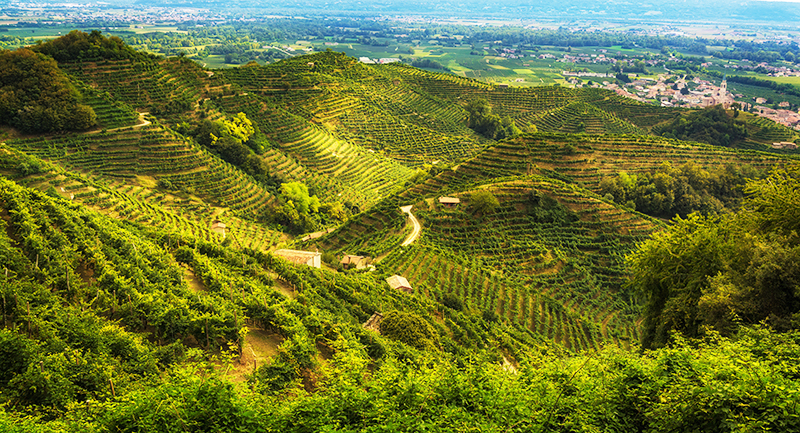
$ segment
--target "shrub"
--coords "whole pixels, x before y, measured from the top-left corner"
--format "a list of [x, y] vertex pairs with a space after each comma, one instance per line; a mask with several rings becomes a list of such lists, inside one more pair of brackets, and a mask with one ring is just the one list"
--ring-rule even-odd
[[395, 310], [387, 313], [381, 323], [380, 328], [381, 333], [388, 338], [401, 342], [421, 350], [434, 350], [439, 346], [438, 335], [431, 324], [418, 315], [411, 313], [407, 313]]

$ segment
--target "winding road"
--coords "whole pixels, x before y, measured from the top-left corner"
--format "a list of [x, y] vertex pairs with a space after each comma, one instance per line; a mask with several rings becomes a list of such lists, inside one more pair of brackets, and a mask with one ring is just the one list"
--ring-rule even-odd
[[[150, 114], [147, 112], [143, 112], [138, 114], [140, 123], [133, 125], [124, 126], [110, 129], [106, 129], [105, 132], [113, 132], [121, 130], [128, 128], [132, 128], [137, 129], [151, 124], [151, 122], [144, 117]], [[102, 132], [104, 130], [99, 128], [86, 132], [89, 134], [94, 134]]]
[[408, 214], [411, 221], [413, 225], [413, 231], [400, 246], [407, 246], [411, 244], [416, 241], [419, 237], [421, 230], [421, 226], [419, 222], [413, 214], [411, 213], [412, 205], [408, 205], [400, 208], [401, 211]]

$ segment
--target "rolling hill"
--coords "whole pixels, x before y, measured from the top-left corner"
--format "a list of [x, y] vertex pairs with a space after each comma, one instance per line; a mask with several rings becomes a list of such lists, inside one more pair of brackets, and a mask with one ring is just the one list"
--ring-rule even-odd
[[[764, 377], [798, 388], [788, 369], [757, 357], [758, 343], [784, 338], [760, 329], [723, 343], [683, 343], [639, 358], [635, 353], [641, 334], [643, 294], [630, 289], [627, 259], [643, 241], [673, 225], [669, 218], [635, 211], [635, 203], [605, 192], [611, 178], [657, 194], [664, 183], [678, 184], [679, 168], [692, 175], [685, 196], [720, 202], [723, 198], [698, 189], [724, 170], [743, 174], [725, 186], [740, 192], [747, 180], [798, 162], [793, 154], [728, 148], [655, 136], [652, 131], [686, 113], [642, 104], [603, 90], [550, 87], [511, 89], [398, 64], [367, 65], [332, 51], [228, 70], [207, 70], [184, 58], [158, 59], [106, 42], [64, 57], [74, 47], [42, 44], [78, 92], [77, 101], [93, 108], [97, 125], [81, 132], [24, 135], [5, 126], [0, 147], [0, 261], [4, 327], [0, 332], [0, 426], [16, 429], [70, 424], [65, 430], [134, 431], [166, 424], [191, 430], [257, 430], [310, 431], [335, 424], [342, 431], [414, 427], [419, 414], [436, 426], [521, 431], [559, 426], [668, 426], [666, 393], [681, 398], [699, 393], [695, 388], [668, 385], [673, 362], [718, 369], [726, 355], [751, 356], [758, 376], [733, 368], [727, 376], [743, 380], [757, 412], [771, 410], [782, 401], [752, 377]], [[481, 99], [525, 132], [496, 142], [467, 127], [467, 102]], [[752, 148], [793, 134], [760, 119], [749, 119]], [[273, 252], [282, 248], [317, 250], [325, 263], [319, 268], [290, 263]], [[345, 254], [369, 256], [369, 268], [348, 270], [338, 262]], [[401, 207], [408, 206], [423, 226], [419, 237], [403, 247], [412, 227]], [[404, 276], [412, 288], [396, 291], [385, 282], [392, 275]], [[658, 389], [633, 398], [628, 388], [636, 380]], [[686, 427], [704, 415], [687, 408], [675, 425]], [[279, 216], [303, 220], [308, 233], [293, 232]], [[178, 418], [145, 404], [168, 400]], [[756, 416], [748, 407], [722, 419]], [[545, 404], [531, 405], [533, 389]], [[797, 422], [795, 406], [783, 421]], [[501, 393], [510, 406], [495, 405]], [[658, 171], [675, 168], [672, 179]], [[784, 364], [791, 353], [774, 355]], [[698, 201], [691, 210], [708, 209]]]

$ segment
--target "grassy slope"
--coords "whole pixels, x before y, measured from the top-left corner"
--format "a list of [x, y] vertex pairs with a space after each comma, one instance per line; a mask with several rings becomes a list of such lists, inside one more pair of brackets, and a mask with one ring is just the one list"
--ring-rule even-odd
[[[704, 168], [746, 164], [763, 169], [784, 164], [786, 157], [750, 151], [740, 151], [639, 135], [537, 134], [526, 135], [499, 143], [452, 169], [447, 169], [357, 217], [317, 243], [322, 249], [381, 257], [379, 269], [404, 274], [420, 292], [439, 300], [446, 294], [455, 294], [474, 312], [489, 311], [574, 349], [587, 349], [609, 340], [624, 345], [637, 338], [637, 307], [625, 291], [623, 258], [636, 244], [664, 224], [597, 197], [600, 179], [623, 170], [632, 174], [646, 172], [667, 163], [677, 166], [690, 161]], [[423, 225], [423, 237], [414, 247], [398, 247], [405, 235], [405, 219], [398, 206], [412, 204]], [[485, 215], [477, 214], [469, 207], [469, 196], [478, 189], [489, 189], [501, 202], [497, 211]], [[447, 209], [436, 204], [437, 196], [459, 196], [463, 202], [457, 210]]]
[[[445, 294], [457, 294], [472, 313], [493, 312], [515, 326], [577, 350], [596, 347], [606, 340], [624, 344], [637, 337], [636, 309], [623, 289], [622, 256], [661, 224], [607, 202], [594, 195], [601, 179], [623, 170], [634, 173], [669, 163], [696, 162], [703, 166], [749, 163], [763, 168], [781, 162], [780, 157], [679, 143], [645, 135], [651, 126], [676, 116], [678, 112], [642, 104], [603, 90], [558, 88], [504, 89], [448, 74], [427, 72], [400, 65], [364, 65], [338, 53], [327, 52], [291, 59], [264, 67], [254, 66], [211, 72], [181, 60], [94, 61], [63, 66], [86, 85], [88, 98], [98, 109], [104, 126], [130, 125], [131, 108], [155, 112], [166, 125], [183, 120], [213, 119], [243, 111], [276, 145], [262, 156], [276, 175], [308, 183], [325, 201], [341, 200], [366, 211], [317, 244], [325, 251], [359, 253], [385, 258], [381, 272], [406, 272], [422, 294], [439, 301]], [[7, 163], [4, 172], [39, 188], [54, 190], [112, 216], [147, 223], [177, 234], [182, 233], [219, 243], [208, 227], [220, 214], [236, 236], [237, 245], [269, 250], [285, 238], [252, 222], [275, 198], [244, 174], [157, 123], [146, 127], [127, 127], [95, 135], [11, 140], [7, 146], [55, 164], [54, 171], [25, 176], [16, 163]], [[498, 114], [511, 116], [521, 128], [533, 124], [542, 132], [495, 144], [464, 127], [465, 113], [460, 105], [473, 98], [487, 98]], [[439, 195], [456, 195], [466, 199], [478, 188], [491, 189], [500, 199], [500, 210], [490, 215], [474, 215], [465, 204], [460, 211], [447, 212], [431, 203]], [[426, 229], [420, 243], [411, 249], [392, 250], [405, 236], [405, 220], [397, 207], [413, 203]], [[534, 209], [527, 198], [534, 192], [552, 199], [568, 213], [568, 221], [541, 220], [541, 215], [554, 209]], [[414, 168], [432, 164], [453, 165], [421, 184], [413, 185]]]

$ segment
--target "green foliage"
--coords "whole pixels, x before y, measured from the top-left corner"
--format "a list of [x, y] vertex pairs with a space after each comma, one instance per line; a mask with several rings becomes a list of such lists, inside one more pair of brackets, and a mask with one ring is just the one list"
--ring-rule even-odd
[[[327, 204], [322, 208], [318, 196], [310, 194], [307, 186], [301, 182], [289, 182], [280, 184], [280, 203], [276, 208], [266, 212], [264, 218], [267, 222], [280, 224], [290, 231], [296, 233], [309, 232], [318, 228], [321, 222], [329, 216], [334, 219], [340, 218], [346, 213], [340, 204]], [[320, 213], [320, 209], [326, 211], [324, 215]]]
[[247, 142], [254, 133], [255, 131], [251, 121], [247, 118], [245, 113], [241, 112], [231, 118], [231, 120], [222, 120], [222, 129], [225, 134], [235, 139], [241, 143]]
[[290, 182], [281, 184], [280, 191], [282, 197], [288, 202], [294, 203], [295, 207], [300, 214], [316, 213], [319, 209], [320, 203], [316, 195], [310, 195], [307, 186], [300, 182]]
[[688, 432], [793, 431], [800, 428], [800, 413], [796, 404], [798, 392], [796, 357], [800, 350], [800, 336], [796, 333], [779, 335], [764, 329], [747, 329], [736, 339], [725, 339], [713, 334], [699, 343], [678, 339], [672, 347], [654, 351], [643, 356], [608, 346], [594, 353], [565, 358], [543, 353], [534, 355], [511, 374], [490, 357], [471, 359], [442, 359], [429, 352], [414, 360], [389, 359], [369, 370], [368, 361], [358, 343], [338, 339], [334, 344], [336, 351], [316, 393], [299, 392], [292, 397], [263, 397], [244, 389], [235, 389], [207, 367], [195, 364], [175, 369], [156, 385], [132, 392], [126, 399], [88, 409], [74, 408], [73, 417], [85, 416], [83, 423], [75, 422], [71, 428], [58, 429], [69, 422], [39, 422], [0, 410], [0, 427], [15, 432], [23, 425], [31, 431], [87, 431], [116, 432], [158, 431], [272, 431], [295, 432], [328, 431], [416, 431], [422, 426], [431, 431], [527, 432], [532, 431], [617, 431]]
[[70, 130], [85, 130], [95, 125], [96, 117], [92, 108], [78, 103], [79, 93], [59, 69], [55, 61], [28, 49], [20, 49], [15, 51], [0, 51], [0, 118], [0, 122], [18, 129], [26, 133], [37, 133]]
[[743, 189], [746, 181], [759, 176], [759, 172], [747, 166], [738, 167], [730, 165], [710, 170], [706, 170], [690, 161], [676, 168], [667, 162], [649, 172], [630, 175], [623, 171], [615, 177], [604, 177], [599, 184], [600, 193], [604, 195], [608, 194], [616, 203], [623, 204], [631, 202], [636, 210], [652, 216], [670, 218], [676, 215], [684, 217], [693, 212], [699, 212], [706, 215], [726, 212], [737, 208], [744, 194]]
[[543, 194], [537, 190], [533, 189], [529, 194], [528, 198], [527, 209], [528, 214], [532, 219], [538, 223], [561, 224], [568, 224], [579, 219], [577, 215], [549, 195]]
[[420, 59], [415, 58], [411, 60], [411, 65], [418, 68], [439, 70], [450, 71], [450, 69], [438, 62], [434, 60], [426, 58]]
[[178, 124], [177, 128], [185, 133], [194, 137], [197, 142], [218, 153], [221, 158], [232, 165], [236, 166], [262, 184], [266, 189], [275, 194], [280, 184], [280, 178], [272, 174], [270, 167], [258, 156], [263, 150], [265, 139], [263, 135], [257, 132], [251, 121], [246, 117], [245, 113], [240, 112], [229, 120], [213, 121], [205, 120], [193, 128], [187, 123]]
[[656, 134], [671, 138], [703, 142], [719, 146], [732, 146], [748, 136], [747, 127], [743, 121], [734, 119], [722, 106], [717, 105], [700, 110], [693, 111], [684, 117], [679, 117], [668, 123], [660, 125], [653, 129]]
[[436, 350], [440, 344], [438, 334], [429, 322], [415, 314], [395, 310], [385, 314], [380, 326], [381, 334], [389, 338], [406, 344], [412, 347], [422, 350]]
[[492, 213], [499, 205], [499, 201], [492, 192], [487, 189], [481, 189], [471, 194], [469, 203], [471, 208], [477, 213], [482, 214]]
[[99, 414], [98, 425], [103, 431], [124, 432], [159, 431], [178, 432], [182, 431], [233, 432], [259, 431], [257, 424], [257, 410], [237, 394], [232, 384], [211, 373], [209, 366], [194, 364], [188, 366], [175, 369], [166, 380], [157, 386], [133, 392], [125, 399], [115, 403], [110, 409]]
[[449, 308], [459, 311], [463, 310], [464, 306], [462, 300], [455, 296], [450, 294], [446, 294], [441, 298], [441, 303]]
[[645, 347], [664, 346], [672, 330], [677, 330], [692, 338], [700, 334], [703, 318], [698, 313], [697, 304], [710, 277], [723, 270], [724, 266], [720, 253], [724, 245], [730, 238], [730, 224], [720, 224], [719, 220], [693, 215], [686, 219], [677, 219], [670, 229], [657, 234], [642, 244], [628, 258], [631, 274], [631, 285], [639, 296], [645, 299], [643, 331], [643, 343]]
[[739, 325], [766, 321], [779, 330], [795, 329], [800, 323], [800, 267], [800, 244], [796, 232], [799, 201], [796, 196], [800, 181], [797, 168], [774, 171], [767, 179], [748, 182], [747, 191], [752, 195], [745, 199], [743, 210], [734, 215], [721, 218], [708, 218], [692, 215], [687, 219], [678, 219], [673, 227], [645, 242], [628, 258], [632, 271], [631, 285], [645, 300], [643, 343], [645, 347], [665, 345], [672, 331], [678, 331], [689, 337], [699, 336], [707, 326], [726, 334], [734, 333]]
[[[143, 107], [180, 95], [176, 107], [189, 110], [208, 88], [247, 90], [203, 103], [201, 118], [218, 119], [193, 126], [182, 118], [167, 121], [237, 167], [211, 164], [212, 157], [157, 125], [131, 129], [130, 134], [19, 140], [0, 148], [0, 169], [49, 192], [42, 194], [0, 177], [0, 290], [4, 320], [0, 334], [0, 431], [725, 431], [798, 429], [798, 308], [797, 173], [789, 169], [746, 189], [753, 194], [738, 217], [688, 217], [633, 256], [637, 294], [648, 303], [645, 330], [661, 349], [642, 352], [621, 350], [638, 336], [637, 307], [623, 288], [622, 255], [660, 223], [607, 204], [582, 186], [602, 186], [638, 208], [655, 207], [652, 192], [737, 199], [738, 171], [717, 172], [690, 166], [646, 172], [663, 158], [775, 162], [774, 156], [718, 150], [713, 153], [660, 138], [539, 133], [500, 142], [466, 162], [487, 141], [465, 128], [459, 101], [487, 98], [500, 115], [476, 103], [491, 132], [534, 121], [548, 132], [567, 125], [591, 134], [626, 117], [648, 125], [671, 115], [653, 107], [619, 101], [612, 93], [549, 88], [530, 90], [491, 89], [479, 82], [400, 66], [364, 66], [339, 53], [291, 58], [282, 64], [215, 72], [213, 77], [184, 60], [132, 64], [142, 73], [128, 76], [127, 62], [74, 65], [71, 72], [92, 82]], [[206, 230], [217, 211], [192, 199], [184, 203], [140, 183], [133, 188], [124, 176], [151, 175], [142, 167], [177, 152], [201, 164], [157, 169], [161, 189], [227, 190], [229, 175], [248, 186], [225, 196], [243, 215], [256, 215], [275, 205], [289, 230], [300, 232], [347, 219], [348, 209], [367, 209], [319, 244], [330, 261], [334, 236], [348, 248], [385, 253], [374, 272], [333, 272], [292, 264], [238, 244], [259, 227], [233, 217], [238, 242], [220, 242]], [[278, 344], [276, 352], [252, 371], [234, 358], [265, 332]], [[399, 247], [407, 220], [397, 207], [412, 203], [426, 233], [412, 247]], [[473, 192], [471, 212], [424, 205], [432, 197]], [[392, 271], [404, 271], [420, 294], [411, 296], [388, 290], [383, 278]], [[270, 185], [278, 198], [264, 197], [239, 169]], [[385, 312], [380, 335], [361, 326], [375, 312]], [[102, 203], [111, 195], [136, 202], [135, 210]], [[113, 182], [90, 181], [68, 169], [73, 165]], [[103, 217], [80, 204], [92, 203], [124, 221]], [[414, 178], [414, 169], [439, 159], [445, 162]], [[232, 385], [225, 372], [235, 367], [246, 380]], [[741, 325], [764, 321], [781, 333]], [[668, 338], [675, 329], [703, 339]], [[600, 180], [619, 166], [634, 170]], [[171, 207], [203, 224], [190, 226]], [[269, 176], [284, 172], [291, 183]], [[257, 244], [265, 250], [279, 240]], [[75, 193], [72, 203], [58, 197]]]
[[516, 126], [513, 120], [509, 116], [501, 117], [492, 113], [492, 109], [489, 103], [486, 99], [478, 98], [469, 102], [465, 108], [468, 114], [467, 126], [472, 129], [488, 138], [499, 140], [516, 135], [521, 134], [521, 130]]
[[37, 52], [50, 56], [59, 62], [66, 63], [94, 59], [133, 59], [145, 57], [128, 46], [118, 36], [105, 37], [99, 30], [94, 30], [89, 33], [74, 30], [66, 35], [46, 42], [40, 40], [32, 49]]

